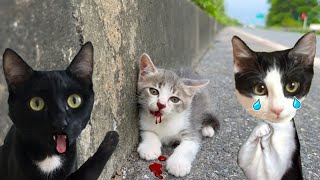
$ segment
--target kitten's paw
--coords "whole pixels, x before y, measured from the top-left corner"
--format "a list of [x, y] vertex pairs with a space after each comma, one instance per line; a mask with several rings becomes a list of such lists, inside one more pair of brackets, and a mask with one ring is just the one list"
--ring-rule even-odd
[[168, 172], [177, 177], [182, 177], [190, 173], [191, 167], [191, 162], [184, 157], [183, 156], [171, 155], [167, 162], [166, 168], [168, 171]]
[[206, 126], [202, 128], [202, 135], [205, 137], [213, 137], [214, 133], [215, 133], [214, 129], [210, 126]]
[[137, 150], [141, 158], [147, 160], [153, 160], [158, 158], [161, 154], [161, 147], [157, 146], [152, 144], [140, 143], [138, 148]]
[[256, 126], [256, 130], [255, 135], [260, 138], [266, 136], [270, 135], [271, 131], [271, 129], [269, 125], [265, 123], [263, 124], [262, 124], [257, 127]]

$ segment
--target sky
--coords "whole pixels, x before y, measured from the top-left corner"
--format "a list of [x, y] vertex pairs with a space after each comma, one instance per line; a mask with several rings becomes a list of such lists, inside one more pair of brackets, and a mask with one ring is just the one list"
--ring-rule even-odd
[[[268, 0], [225, 0], [225, 9], [227, 14], [231, 17], [236, 19], [243, 24], [249, 25], [253, 25], [264, 26], [267, 13], [270, 6], [267, 1]], [[260, 19], [256, 18], [257, 14], [261, 14], [261, 13], [265, 15], [265, 19]]]

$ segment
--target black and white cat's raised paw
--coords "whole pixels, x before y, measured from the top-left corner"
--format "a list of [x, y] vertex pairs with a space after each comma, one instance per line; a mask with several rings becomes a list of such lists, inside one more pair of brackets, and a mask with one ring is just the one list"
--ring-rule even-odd
[[258, 138], [262, 138], [262, 137], [270, 135], [271, 131], [272, 133], [270, 125], [266, 123], [264, 123], [259, 125], [254, 129], [256, 137]]

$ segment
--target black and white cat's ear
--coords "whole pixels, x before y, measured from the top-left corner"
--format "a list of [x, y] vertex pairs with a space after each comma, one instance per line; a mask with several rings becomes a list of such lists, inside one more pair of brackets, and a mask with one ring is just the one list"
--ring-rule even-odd
[[182, 79], [182, 81], [186, 87], [186, 89], [189, 95], [193, 95], [200, 91], [208, 85], [210, 81], [205, 79], [201, 80], [184, 79]]
[[7, 48], [9, 49], [6, 49], [3, 55], [3, 69], [5, 77], [6, 80], [9, 87], [15, 87], [20, 85], [27, 81], [31, 76], [33, 74], [33, 70], [17, 53], [11, 49]]
[[81, 48], [78, 53], [74, 58], [71, 63], [67, 68], [66, 71], [70, 73], [77, 78], [87, 83], [88, 83], [92, 82], [93, 66], [93, 61], [94, 51], [93, 46], [91, 42], [86, 42]]
[[236, 73], [241, 71], [245, 68], [249, 67], [255, 64], [256, 56], [254, 52], [246, 45], [244, 41], [242, 41], [239, 37], [235, 36], [233, 36], [232, 41], [233, 50], [234, 62], [234, 72]]
[[139, 77], [141, 77], [155, 73], [157, 73], [158, 72], [156, 67], [154, 65], [151, 59], [148, 54], [144, 53], [141, 57], [140, 59], [139, 68], [140, 69], [139, 72]]
[[313, 64], [316, 51], [316, 36], [314, 32], [309, 32], [299, 39], [295, 45], [290, 51], [288, 55], [289, 57], [290, 58], [296, 60], [300, 59], [301, 60], [306, 64]]

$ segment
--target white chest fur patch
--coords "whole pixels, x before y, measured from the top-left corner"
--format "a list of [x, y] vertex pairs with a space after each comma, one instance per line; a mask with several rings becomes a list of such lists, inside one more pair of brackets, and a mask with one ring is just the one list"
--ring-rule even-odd
[[58, 169], [62, 166], [62, 160], [59, 156], [55, 155], [51, 156], [46, 157], [44, 160], [40, 161], [36, 161], [35, 163], [38, 167], [43, 173], [50, 173]]
[[[252, 132], [249, 137], [247, 141], [241, 148], [239, 152], [238, 161], [241, 168], [249, 179], [269, 180], [270, 179], [281, 179], [284, 174], [292, 165], [292, 155], [296, 149], [295, 140], [295, 129], [292, 121], [288, 123], [271, 123], [268, 125], [265, 123], [257, 126]], [[271, 132], [271, 139], [267, 138]], [[263, 144], [264, 149], [260, 148]], [[259, 140], [257, 144], [257, 140]]]
[[177, 135], [178, 133], [184, 129], [189, 125], [189, 121], [190, 111], [186, 110], [188, 111], [178, 114], [174, 115], [169, 118], [164, 118], [160, 124], [156, 124], [155, 121], [155, 117], [149, 113], [144, 112], [140, 112], [140, 129], [143, 130], [147, 130], [156, 133], [161, 141], [165, 140], [169, 137]]

